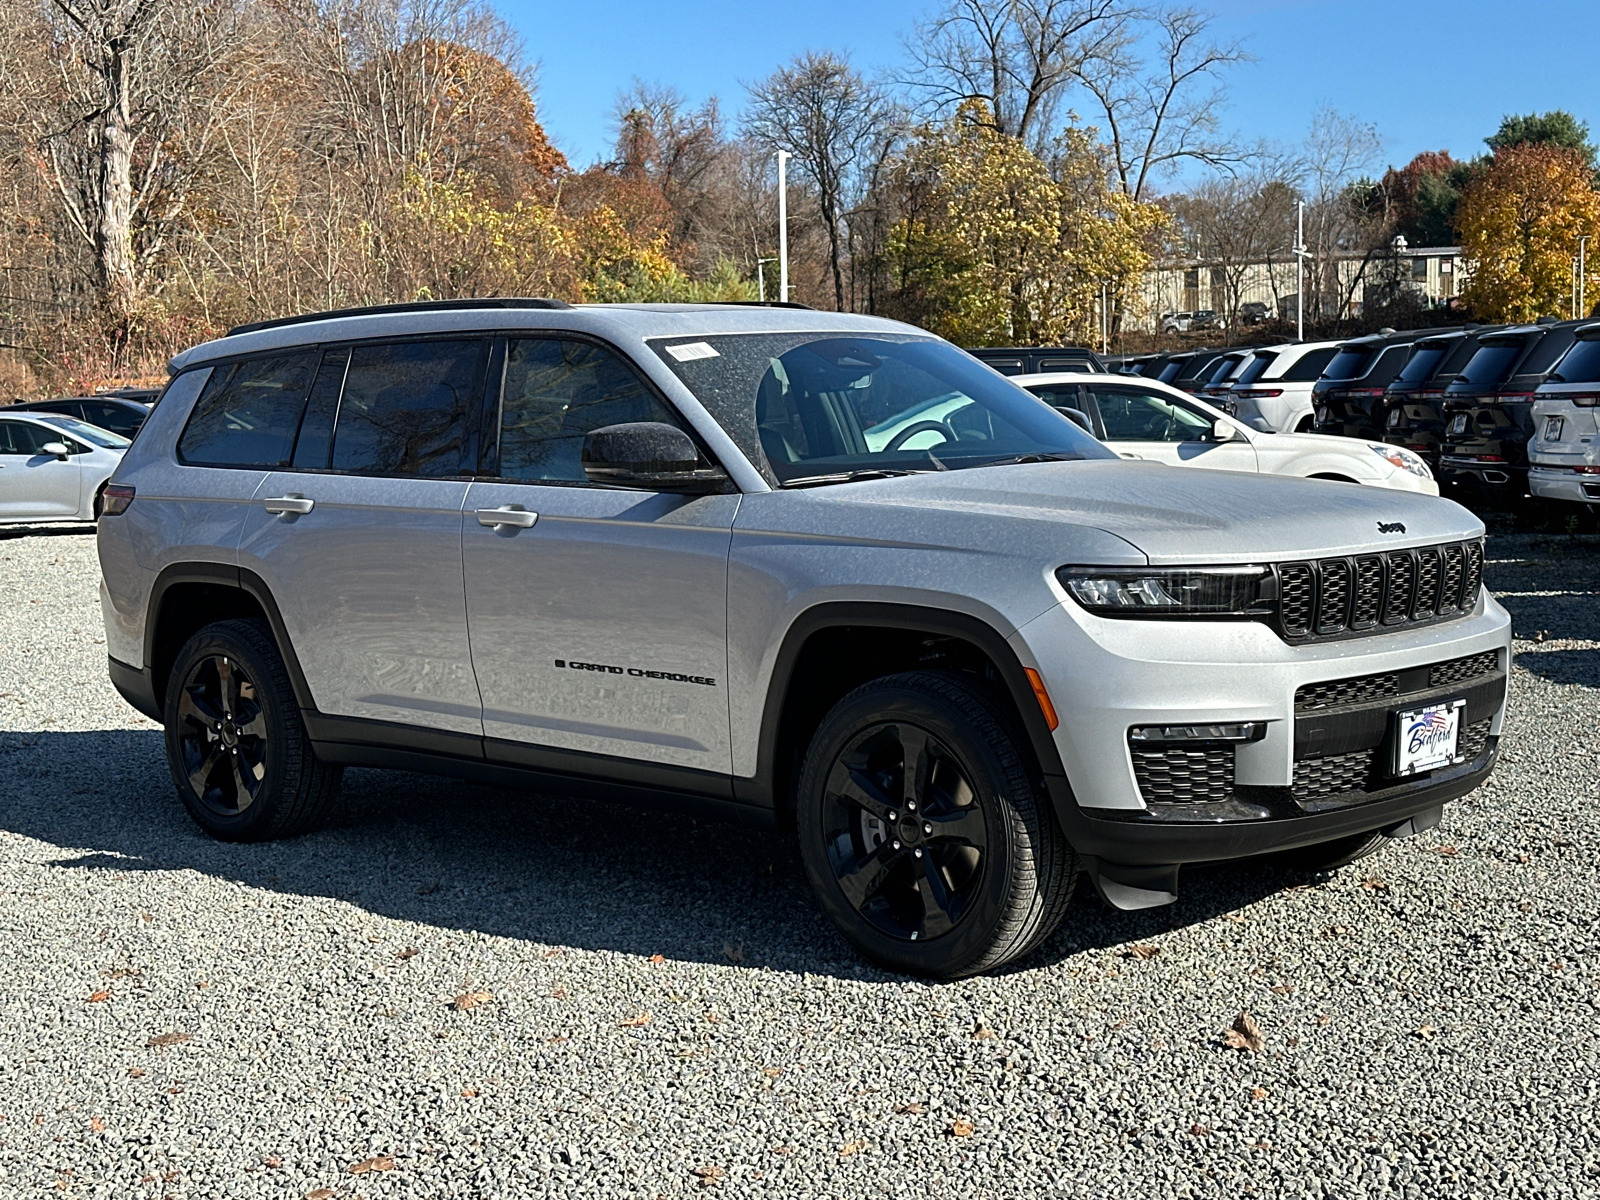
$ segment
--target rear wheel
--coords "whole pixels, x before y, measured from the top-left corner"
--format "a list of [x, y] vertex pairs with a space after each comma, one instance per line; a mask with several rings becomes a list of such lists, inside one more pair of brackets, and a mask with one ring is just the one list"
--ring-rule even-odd
[[943, 978], [974, 974], [1023, 955], [1050, 935], [1062, 919], [1075, 877], [1077, 864], [1035, 775], [1016, 718], [980, 683], [958, 673], [920, 672], [883, 678], [863, 686], [840, 701], [821, 723], [805, 759], [797, 805], [799, 837], [804, 865], [823, 909], [849, 941], [866, 956], [892, 970]]
[[226, 841], [257, 841], [299, 835], [321, 823], [332, 809], [342, 776], [342, 768], [321, 763], [313, 754], [285, 665], [265, 624], [254, 620], [230, 620], [207, 626], [194, 635], [181, 650], [170, 675], [164, 710], [169, 767], [179, 795], [193, 820], [214, 837]]

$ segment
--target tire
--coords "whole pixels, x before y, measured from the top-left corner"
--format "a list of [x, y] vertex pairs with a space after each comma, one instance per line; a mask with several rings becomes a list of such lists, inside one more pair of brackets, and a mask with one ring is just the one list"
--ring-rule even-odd
[[[977, 974], [1025, 954], [1047, 938], [1061, 922], [1076, 879], [1077, 861], [1054, 816], [1016, 716], [974, 677], [952, 672], [916, 672], [880, 678], [849, 693], [827, 714], [812, 739], [802, 769], [795, 812], [802, 859], [820, 905], [848, 941], [867, 958], [893, 971], [945, 979]], [[908, 790], [905, 768], [908, 758], [916, 764]]]
[[258, 620], [227, 620], [202, 628], [182, 648], [170, 674], [164, 705], [167, 756], [173, 780], [183, 804], [197, 824], [215, 839], [237, 843], [298, 836], [320, 825], [332, 812], [342, 777], [342, 767], [322, 763], [314, 756], [285, 665], [267, 626]]
[[1309, 872], [1331, 872], [1369, 856], [1381, 848], [1388, 839], [1380, 832], [1369, 832], [1354, 835], [1281, 853], [1277, 857], [1278, 864], [1291, 869]]

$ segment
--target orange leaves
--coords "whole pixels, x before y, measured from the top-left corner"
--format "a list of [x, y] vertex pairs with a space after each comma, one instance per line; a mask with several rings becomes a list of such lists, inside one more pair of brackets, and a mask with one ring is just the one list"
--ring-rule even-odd
[[966, 1138], [972, 1136], [975, 1131], [975, 1125], [973, 1121], [967, 1118], [954, 1118], [947, 1127], [947, 1135], [953, 1138]]
[[146, 1047], [166, 1047], [192, 1041], [195, 1035], [185, 1032], [173, 1031], [152, 1036], [146, 1043]]
[[1247, 1013], [1241, 1012], [1222, 1036], [1223, 1043], [1230, 1049], [1259, 1053], [1265, 1051], [1266, 1041], [1264, 1033], [1257, 1022]]
[[374, 1172], [387, 1172], [395, 1169], [395, 1158], [391, 1155], [379, 1155], [354, 1163], [346, 1169], [348, 1174], [359, 1175]]
[[1134, 945], [1126, 948], [1122, 953], [1122, 957], [1140, 960], [1150, 960], [1161, 953], [1161, 947], [1152, 945]]
[[647, 1012], [643, 1012], [630, 1019], [624, 1020], [618, 1023], [618, 1028], [639, 1028], [650, 1025], [652, 1019], [651, 1014]]
[[702, 1165], [694, 1169], [692, 1173], [698, 1180], [698, 1185], [702, 1188], [712, 1188], [718, 1186], [726, 1177], [727, 1173], [724, 1167], [712, 1165]]
[[488, 991], [467, 991], [455, 996], [448, 1005], [457, 1011], [466, 1011], [490, 1003], [495, 999], [493, 993]]
[[112, 998], [113, 993], [109, 990], [99, 990], [89, 995], [86, 1000], [86, 1003], [100, 1003]]

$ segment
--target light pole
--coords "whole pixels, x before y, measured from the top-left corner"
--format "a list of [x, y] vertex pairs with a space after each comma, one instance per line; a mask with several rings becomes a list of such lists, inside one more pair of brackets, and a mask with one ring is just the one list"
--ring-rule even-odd
[[1578, 276], [1578, 294], [1579, 316], [1586, 315], [1585, 251], [1588, 235], [1581, 235], [1579, 239]]
[[1398, 303], [1402, 285], [1402, 269], [1400, 265], [1400, 261], [1408, 247], [1408, 242], [1403, 234], [1397, 234], [1392, 241], [1393, 259], [1391, 293], [1390, 304]]
[[1305, 259], [1306, 249], [1304, 244], [1303, 227], [1304, 201], [1297, 201], [1297, 226], [1296, 239], [1293, 249], [1297, 262], [1297, 341], [1304, 341], [1303, 323]]
[[761, 303], [765, 303], [766, 299], [765, 293], [763, 265], [777, 261], [775, 258], [767, 257], [769, 258], [758, 258], [756, 263], [758, 270], [758, 297]]
[[787, 234], [787, 213], [786, 162], [791, 156], [788, 152], [780, 149], [777, 154], [779, 226], [780, 304], [789, 300], [789, 272]]

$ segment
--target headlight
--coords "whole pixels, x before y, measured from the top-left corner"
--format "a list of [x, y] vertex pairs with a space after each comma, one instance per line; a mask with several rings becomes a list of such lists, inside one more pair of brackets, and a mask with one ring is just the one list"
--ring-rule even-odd
[[1270, 615], [1276, 596], [1276, 579], [1269, 567], [1251, 565], [1234, 567], [1161, 568], [1132, 569], [1067, 566], [1057, 570], [1057, 578], [1075, 601], [1088, 610], [1102, 616], [1239, 616], [1258, 617]]
[[1369, 449], [1396, 467], [1423, 478], [1431, 478], [1431, 471], [1426, 462], [1411, 452], [1395, 446], [1374, 444], [1369, 444]]

